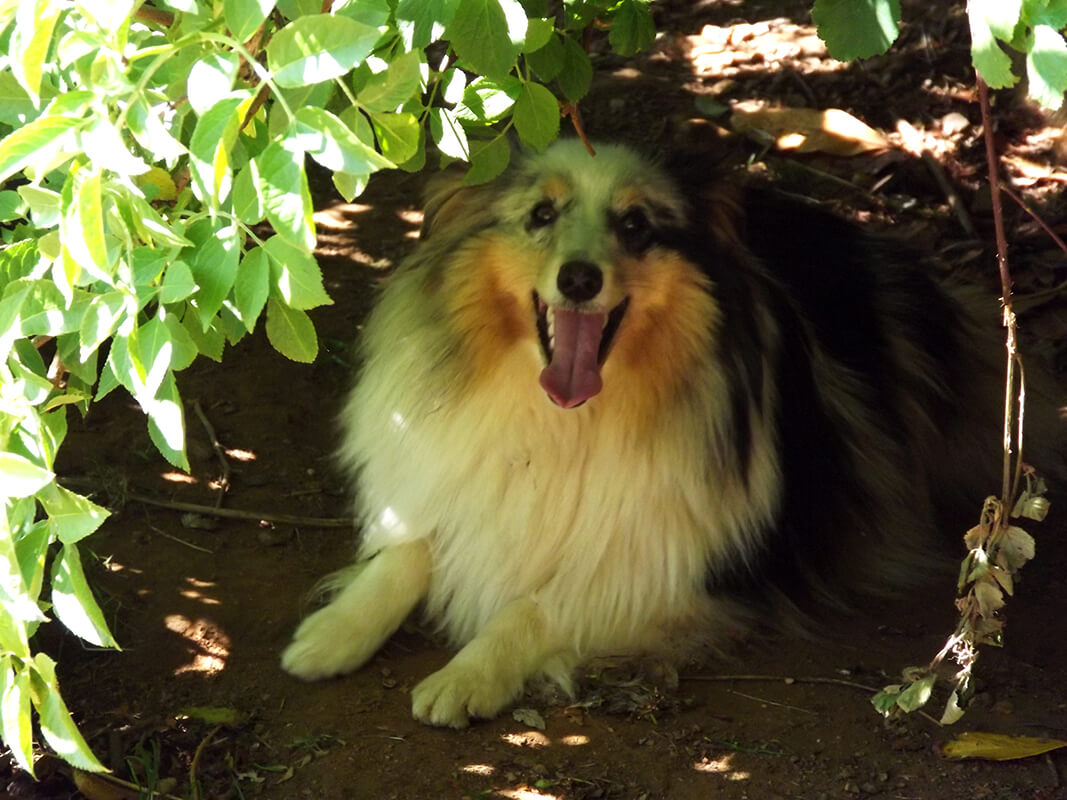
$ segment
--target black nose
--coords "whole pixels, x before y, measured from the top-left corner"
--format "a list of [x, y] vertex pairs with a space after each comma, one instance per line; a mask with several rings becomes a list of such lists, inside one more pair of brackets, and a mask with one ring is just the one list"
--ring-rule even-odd
[[595, 297], [600, 291], [603, 285], [603, 273], [596, 264], [587, 261], [575, 260], [562, 264], [557, 279], [558, 288], [565, 298], [577, 303], [588, 301]]

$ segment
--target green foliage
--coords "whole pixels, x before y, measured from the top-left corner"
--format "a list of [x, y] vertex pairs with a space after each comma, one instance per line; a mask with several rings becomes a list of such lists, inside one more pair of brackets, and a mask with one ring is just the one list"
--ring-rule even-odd
[[60, 755], [83, 769], [101, 769], [73, 724], [59, 691], [54, 664], [30, 645], [37, 626], [53, 617], [96, 646], [117, 646], [86, 579], [78, 544], [106, 520], [108, 511], [56, 483], [53, 460], [66, 432], [68, 406], [85, 412], [92, 401], [122, 387], [145, 413], [151, 438], [166, 461], [186, 470], [184, 409], [175, 375], [202, 354], [216, 360], [264, 319], [267, 339], [282, 355], [302, 363], [315, 361], [319, 343], [309, 311], [331, 303], [314, 257], [315, 235], [306, 167], [309, 158], [333, 172], [335, 187], [349, 200], [363, 190], [371, 173], [389, 168], [420, 169], [427, 160], [427, 135], [444, 158], [470, 161], [468, 183], [489, 180], [508, 167], [514, 134], [529, 147], [543, 148], [559, 133], [559, 96], [576, 102], [589, 86], [593, 67], [578, 38], [596, 20], [610, 25], [610, 42], [626, 54], [650, 44], [653, 29], [647, 0], [568, 0], [556, 16], [537, 0], [336, 0], [327, 14], [320, 3], [295, 0], [185, 0], [144, 6], [132, 0], [0, 0], [0, 208], [0, 737], [27, 771], [32, 763], [34, 710], [42, 737]]
[[[967, 9], [972, 40], [971, 49], [973, 65], [986, 83], [993, 88], [1005, 88], [1015, 84], [1020, 76], [1014, 73], [1010, 53], [1014, 52], [1025, 58], [1025, 72], [1030, 97], [1051, 111], [1060, 108], [1067, 92], [1067, 45], [1062, 34], [1067, 23], [1067, 0], [968, 0]], [[897, 38], [901, 12], [899, 0], [815, 0], [812, 14], [820, 35], [834, 57], [843, 60], [867, 57], [885, 52]]]

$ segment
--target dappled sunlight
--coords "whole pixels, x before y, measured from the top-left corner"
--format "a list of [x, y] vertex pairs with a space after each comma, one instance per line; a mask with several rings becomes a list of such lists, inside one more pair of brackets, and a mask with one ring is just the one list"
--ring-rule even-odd
[[485, 776], [491, 776], [496, 772], [496, 768], [494, 766], [486, 764], [468, 764], [462, 768], [463, 772], [470, 774]]
[[582, 746], [590, 743], [590, 739], [588, 736], [580, 734], [563, 736], [559, 741], [563, 744], [569, 746]]
[[419, 239], [421, 230], [424, 219], [423, 211], [411, 209], [400, 209], [396, 211], [396, 216], [412, 228], [403, 235], [408, 239]]
[[186, 473], [175, 471], [168, 471], [160, 474], [160, 478], [171, 483], [177, 483], [190, 485], [194, 485], [199, 483], [198, 479]]
[[559, 795], [551, 794], [527, 787], [520, 787], [522, 788], [498, 790], [496, 794], [501, 797], [509, 798], [511, 800], [559, 800]]
[[552, 743], [548, 736], [541, 732], [536, 730], [530, 730], [520, 733], [506, 733], [501, 736], [501, 740], [518, 747], [524, 747], [538, 749], [546, 747]]
[[727, 780], [736, 781], [748, 780], [751, 776], [749, 772], [732, 768], [732, 761], [734, 754], [730, 753], [717, 758], [703, 757], [700, 761], [693, 763], [693, 769], [699, 772], [719, 775]]
[[190, 662], [175, 669], [173, 675], [178, 675], [193, 672], [209, 675], [217, 674], [225, 667], [230, 651], [231, 643], [229, 637], [212, 622], [201, 618], [193, 620], [180, 614], [172, 614], [165, 617], [164, 622], [167, 629], [183, 637], [191, 646], [192, 658]]
[[227, 457], [237, 461], [246, 462], [250, 462], [256, 460], [256, 454], [252, 451], [239, 448], [229, 448], [224, 450]]
[[186, 582], [190, 588], [179, 590], [179, 594], [183, 597], [201, 602], [207, 605], [220, 605], [221, 601], [205, 593], [205, 590], [212, 588], [216, 585], [214, 582], [201, 581], [191, 577], [187, 577]]

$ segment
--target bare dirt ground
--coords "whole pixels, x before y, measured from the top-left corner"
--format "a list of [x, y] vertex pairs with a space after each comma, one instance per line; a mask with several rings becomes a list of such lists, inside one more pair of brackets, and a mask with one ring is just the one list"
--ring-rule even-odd
[[[348, 560], [354, 545], [350, 529], [257, 521], [270, 513], [342, 518], [346, 491], [330, 464], [335, 415], [351, 376], [351, 349], [375, 282], [410, 250], [418, 224], [418, 176], [386, 174], [352, 205], [335, 205], [323, 182], [319, 252], [334, 305], [314, 313], [323, 349], [312, 367], [290, 363], [270, 349], [261, 331], [228, 352], [224, 364], [198, 363], [179, 378], [187, 408], [192, 476], [173, 473], [153, 449], [136, 405], [115, 395], [72, 424], [62, 474], [92, 482], [117, 513], [87, 544], [98, 594], [124, 651], [92, 651], [52, 630], [41, 644], [58, 658], [63, 691], [91, 746], [118, 777], [182, 798], [708, 798], [1067, 799], [1067, 751], [1011, 762], [947, 761], [938, 748], [964, 729], [1067, 739], [1067, 591], [1063, 499], [1043, 525], [1032, 525], [1039, 551], [1009, 605], [1006, 647], [981, 654], [978, 695], [965, 718], [950, 730], [920, 716], [888, 723], [872, 710], [866, 690], [896, 681], [901, 667], [928, 662], [954, 626], [953, 577], [923, 592], [828, 623], [824, 637], [808, 639], [766, 637], [740, 643], [730, 660], [683, 672], [677, 688], [661, 687], [651, 675], [604, 672], [591, 681], [577, 704], [530, 696], [520, 711], [458, 731], [425, 728], [410, 719], [410, 689], [450, 656], [413, 627], [396, 636], [366, 668], [343, 679], [304, 685], [281, 672], [277, 658], [303, 613], [314, 581]], [[661, 37], [653, 53], [633, 62], [599, 55], [596, 88], [583, 110], [590, 131], [657, 147], [670, 136], [666, 120], [696, 115], [695, 97], [726, 104], [755, 99], [810, 108], [840, 107], [891, 136], [893, 149], [848, 157], [778, 153], [745, 139], [727, 143], [748, 160], [747, 171], [939, 252], [957, 275], [997, 292], [988, 201], [983, 200], [978, 111], [971, 86], [966, 27], [958, 8], [905, 3], [905, 35], [890, 56], [846, 68], [829, 60], [810, 27], [805, 2], [675, 2], [658, 7]], [[1012, 256], [1020, 294], [1038, 293], [1022, 317], [1033, 355], [1061, 364], [1067, 317], [1063, 301], [1047, 290], [1067, 278], [1067, 260], [1028, 217], [1009, 204]], [[1003, 97], [999, 144], [1010, 157], [1010, 185], [1067, 234], [1052, 133], [1034, 112]], [[251, 511], [251, 520], [216, 519], [132, 501], [130, 495], [214, 506], [222, 469], [194, 401], [226, 450], [230, 484], [221, 505]], [[40, 785], [0, 765], [0, 798], [81, 798], [64, 767], [43, 762]], [[978, 234], [963, 231], [928, 163], [903, 149], [919, 142], [940, 163]], [[110, 786], [84, 789], [89, 798], [138, 797]]]

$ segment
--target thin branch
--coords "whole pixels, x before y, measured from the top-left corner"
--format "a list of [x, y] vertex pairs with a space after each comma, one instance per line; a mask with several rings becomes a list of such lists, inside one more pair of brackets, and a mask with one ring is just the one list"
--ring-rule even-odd
[[790, 684], [796, 683], [833, 685], [856, 689], [872, 694], [878, 693], [878, 689], [859, 683], [841, 679], [821, 677], [789, 677], [766, 675], [681, 675], [678, 680], [683, 680], [703, 682], [725, 682], [742, 681], [775, 682]]
[[[321, 518], [234, 509], [217, 508], [210, 506], [174, 501], [166, 501], [133, 493], [128, 493], [123, 496], [125, 500], [166, 509], [200, 514], [204, 516], [260, 522], [263, 521], [297, 526], [338, 528], [350, 527], [354, 524], [350, 518]], [[76, 478], [60, 478], [60, 483], [73, 487], [100, 491], [100, 487], [87, 480]]]
[[220, 508], [225, 495], [230, 487], [230, 478], [231, 472], [229, 462], [224, 449], [219, 441], [214, 428], [204, 412], [198, 400], [194, 400], [192, 404], [193, 409], [205, 430], [221, 467], [222, 473], [218, 482], [220, 490], [216, 498], [215, 507]]

